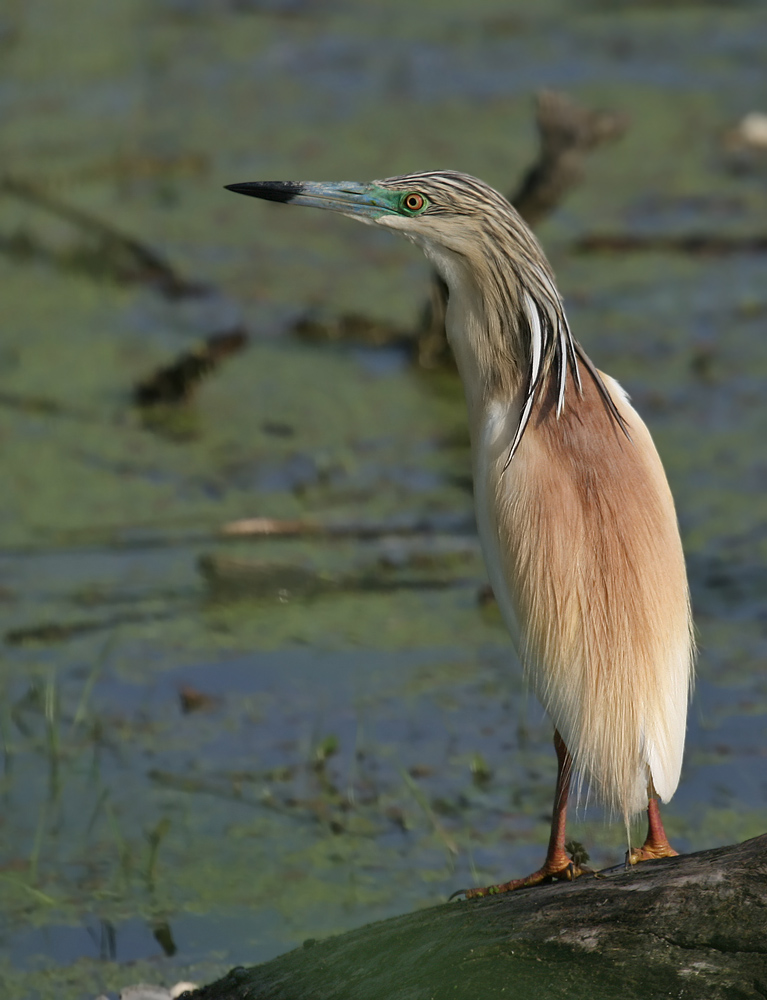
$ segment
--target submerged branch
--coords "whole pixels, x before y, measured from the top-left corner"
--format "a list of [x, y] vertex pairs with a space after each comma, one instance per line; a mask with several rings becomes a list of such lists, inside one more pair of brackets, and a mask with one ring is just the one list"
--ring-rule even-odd
[[248, 333], [241, 325], [231, 330], [210, 335], [205, 341], [191, 350], [184, 351], [173, 361], [160, 367], [135, 385], [133, 395], [135, 405], [141, 408], [172, 405], [188, 400], [194, 390], [203, 378], [212, 373], [221, 361], [242, 350], [247, 345]]
[[685, 235], [648, 235], [627, 233], [605, 234], [596, 233], [576, 241], [575, 250], [582, 253], [664, 252], [684, 253], [692, 255], [711, 256], [734, 254], [751, 254], [767, 252], [767, 235], [735, 236], [707, 233], [692, 233]]
[[124, 283], [150, 283], [169, 299], [203, 295], [208, 291], [203, 285], [183, 278], [171, 264], [145, 242], [127, 234], [111, 224], [89, 213], [59, 199], [32, 184], [9, 175], [0, 176], [0, 192], [17, 198], [69, 223], [80, 234], [80, 241], [65, 250], [56, 250], [37, 238], [24, 231], [10, 235], [0, 235], [0, 250], [11, 256], [50, 260], [69, 268], [105, 275]]

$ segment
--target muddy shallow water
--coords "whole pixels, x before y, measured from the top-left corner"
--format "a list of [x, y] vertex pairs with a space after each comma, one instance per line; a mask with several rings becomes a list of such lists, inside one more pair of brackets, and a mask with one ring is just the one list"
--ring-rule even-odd
[[[538, 231], [557, 271], [572, 327], [597, 364], [623, 382], [656, 438], [675, 495], [688, 559], [701, 652], [682, 783], [665, 813], [670, 834], [681, 851], [733, 842], [767, 829], [767, 458], [765, 256], [575, 253], [574, 241], [592, 232], [757, 234], [763, 231], [766, 169], [729, 170], [720, 137], [743, 113], [764, 105], [763, 60], [767, 23], [759, 5], [557, 4], [377, 4], [370, 7], [192, 0], [114, 5], [82, 0], [63, 19], [53, 0], [32, 0], [0, 14], [4, 171], [145, 241], [208, 292], [170, 298], [149, 283], [118, 281], [110, 263], [83, 252], [78, 227], [6, 191], [0, 203], [0, 267], [5, 303], [0, 341], [0, 425], [4, 487], [0, 494], [0, 604], [4, 641], [0, 671], [0, 978], [7, 996], [86, 997], [136, 981], [209, 980], [229, 967], [268, 959], [301, 942], [443, 900], [455, 889], [528, 871], [541, 859], [555, 771], [549, 724], [526, 690], [496, 610], [478, 600], [485, 576], [472, 526], [467, 433], [456, 377], [415, 370], [403, 349], [310, 344], [289, 335], [291, 322], [306, 311], [353, 312], [412, 328], [429, 282], [426, 264], [405, 242], [342, 219], [234, 198], [222, 184], [269, 177], [365, 179], [440, 165], [470, 171], [507, 191], [533, 156], [532, 93], [548, 85], [631, 116], [626, 138], [593, 154], [583, 184]], [[130, 400], [134, 383], [205, 336], [240, 325], [251, 333], [247, 349], [221, 363], [185, 406], [152, 422]], [[251, 515], [381, 529], [251, 541], [222, 536], [224, 523]], [[571, 831], [599, 864], [615, 863], [625, 850], [620, 826], [583, 807]]]

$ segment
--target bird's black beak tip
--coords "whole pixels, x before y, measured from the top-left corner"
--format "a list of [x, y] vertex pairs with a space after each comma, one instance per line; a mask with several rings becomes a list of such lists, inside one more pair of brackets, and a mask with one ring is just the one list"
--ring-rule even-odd
[[225, 189], [238, 193], [272, 201], [287, 203], [301, 193], [302, 187], [301, 183], [290, 181], [258, 181], [254, 182], [237, 183], [225, 185]]

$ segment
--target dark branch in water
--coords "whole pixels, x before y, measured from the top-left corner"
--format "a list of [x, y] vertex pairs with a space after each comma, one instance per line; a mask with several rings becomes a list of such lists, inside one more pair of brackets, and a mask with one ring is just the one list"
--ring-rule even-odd
[[557, 207], [567, 193], [584, 179], [586, 154], [602, 144], [615, 141], [624, 134], [628, 126], [628, 117], [618, 112], [586, 109], [582, 107], [565, 94], [555, 91], [545, 90], [538, 93], [536, 99], [536, 116], [539, 135], [539, 155], [509, 199], [528, 224], [534, 226]]
[[703, 256], [716, 256], [732, 254], [754, 254], [767, 252], [767, 235], [739, 236], [705, 233], [693, 233], [685, 235], [646, 235], [626, 233], [618, 234], [592, 234], [576, 242], [575, 250], [582, 253], [669, 252]]
[[101, 219], [56, 198], [32, 184], [7, 175], [0, 178], [0, 193], [15, 197], [70, 223], [80, 235], [80, 240], [65, 250], [54, 249], [24, 230], [11, 235], [0, 235], [0, 251], [17, 258], [46, 259], [61, 266], [111, 278], [119, 282], [150, 284], [165, 296], [172, 299], [197, 296], [208, 293], [204, 285], [185, 279], [156, 251], [143, 242], [123, 232]]
[[165, 404], [174, 404], [187, 400], [200, 381], [214, 370], [222, 360], [242, 350], [247, 343], [248, 335], [244, 328], [239, 327], [233, 330], [212, 335], [196, 348], [181, 354], [172, 363], [163, 366], [135, 386], [133, 395], [135, 404], [140, 407], [148, 407]]

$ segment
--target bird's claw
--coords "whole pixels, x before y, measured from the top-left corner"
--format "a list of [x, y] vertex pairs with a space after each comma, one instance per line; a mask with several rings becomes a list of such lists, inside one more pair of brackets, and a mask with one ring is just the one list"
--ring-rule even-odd
[[449, 896], [449, 901], [462, 894], [466, 899], [482, 898], [526, 888], [558, 881], [572, 881], [584, 874], [595, 874], [591, 868], [577, 864], [571, 860], [565, 866], [556, 870], [548, 870], [544, 868], [524, 878], [482, 888], [460, 890]]
[[675, 850], [667, 842], [664, 844], [650, 844], [646, 843], [640, 848], [636, 848], [626, 852], [626, 867], [628, 868], [638, 863], [646, 861], [669, 857], [676, 857], [680, 853]]

